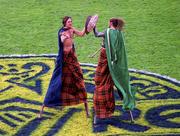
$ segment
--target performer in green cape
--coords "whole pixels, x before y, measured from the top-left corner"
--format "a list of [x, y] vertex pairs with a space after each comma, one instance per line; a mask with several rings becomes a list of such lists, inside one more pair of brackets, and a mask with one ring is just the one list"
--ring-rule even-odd
[[135, 91], [131, 88], [128, 67], [126, 52], [124, 43], [124, 39], [122, 30], [124, 25], [124, 23], [123, 19], [117, 18], [111, 18], [109, 22], [109, 28], [104, 31], [105, 32], [98, 32], [95, 26], [94, 31], [94, 33], [96, 37], [103, 37], [103, 41], [99, 60], [98, 65], [96, 69], [95, 79], [95, 83], [96, 87], [95, 88], [93, 100], [94, 100], [94, 108], [95, 114], [94, 123], [96, 123], [96, 117], [99, 118], [105, 118], [110, 117], [113, 113], [115, 109], [114, 91], [113, 86], [115, 85], [118, 91], [119, 91], [118, 94], [123, 96], [123, 109], [131, 111], [135, 108]]

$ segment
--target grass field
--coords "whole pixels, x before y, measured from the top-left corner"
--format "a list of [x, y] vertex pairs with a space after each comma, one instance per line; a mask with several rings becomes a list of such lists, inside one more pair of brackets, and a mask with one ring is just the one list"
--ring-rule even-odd
[[[89, 135], [87, 136], [138, 135], [180, 135], [180, 94], [180, 68], [180, 0], [28, 0], [0, 0], [0, 136], [17, 136], [21, 135], [44, 136], [58, 135], [69, 136], [69, 135], [80, 136]], [[44, 99], [53, 70], [54, 66], [54, 58], [50, 57], [31, 57], [27, 58], [15, 57], [14, 58], [2, 57], [2, 55], [25, 54], [56, 54], [58, 50], [57, 41], [57, 32], [62, 25], [61, 22], [63, 16], [67, 15], [72, 17], [74, 26], [79, 29], [83, 28], [87, 15], [99, 14], [99, 19], [97, 25], [98, 31], [103, 31], [108, 25], [108, 20], [112, 17], [122, 17], [127, 22], [124, 31], [129, 63], [129, 68], [139, 69], [136, 71], [130, 70], [131, 84], [139, 86], [136, 98], [137, 102], [136, 108], [132, 111], [134, 116], [135, 124], [130, 123], [130, 119], [129, 114], [121, 110], [122, 102], [116, 100], [116, 109], [112, 118], [105, 120], [98, 120], [99, 126], [93, 126], [93, 101], [94, 81], [93, 81], [95, 65], [81, 65], [83, 70], [88, 96], [89, 107], [91, 114], [91, 118], [86, 118], [83, 104], [64, 108], [62, 111], [57, 108], [46, 108], [41, 120], [37, 118], [37, 114]], [[77, 36], [75, 39], [77, 56], [81, 63], [90, 63], [97, 64], [98, 58], [98, 53], [94, 59], [86, 57], [100, 48], [101, 40], [94, 37], [93, 32], [82, 38]], [[167, 78], [166, 75], [176, 79]]]
[[[175, 78], [179, 80], [180, 78], [180, 69], [179, 71], [180, 63], [180, 39], [179, 35], [180, 31], [180, 0], [150, 0], [105, 0], [65, 0], [67, 1], [59, 0], [34, 0], [30, 1], [26, 0], [0, 0], [0, 55], [11, 54], [51, 54], [57, 53], [57, 32], [61, 25], [61, 18], [66, 15], [72, 16], [74, 25], [76, 28], [83, 29], [85, 20], [88, 15], [99, 14], [99, 20], [97, 26], [99, 31], [103, 31], [107, 26], [108, 19], [112, 17], [122, 17], [126, 20], [125, 32], [127, 51], [128, 51], [129, 67], [144, 70], [155, 72]], [[86, 56], [93, 53], [99, 49], [101, 40], [94, 37], [92, 33], [82, 38], [75, 38], [78, 58], [80, 62], [97, 63], [98, 55], [92, 59], [91, 59]]]
[[[125, 19], [126, 23], [124, 31], [129, 63], [129, 68], [134, 68], [140, 70], [145, 70], [174, 78], [178, 80], [170, 80], [160, 76], [141, 72], [130, 72], [132, 79], [131, 83], [140, 86], [136, 96], [137, 100], [137, 105], [133, 113], [135, 120], [134, 124], [129, 123], [129, 116], [121, 110], [121, 102], [116, 100], [116, 108], [115, 113], [110, 120], [100, 120], [100, 126], [93, 126], [93, 107], [92, 98], [94, 85], [92, 80], [95, 68], [90, 66], [83, 66], [86, 85], [88, 94], [89, 106], [91, 113], [91, 118], [86, 119], [83, 105], [79, 105], [62, 110], [47, 108], [42, 119], [37, 119], [37, 114], [43, 101], [54, 66], [54, 58], [20, 58], [4, 59], [0, 58], [0, 135], [32, 135], [36, 136], [45, 135], [83, 135], [129, 135], [165, 135], [180, 134], [179, 98], [180, 62], [180, 0], [174, 0], [101, 0], [30, 0], [0, 0], [0, 55], [25, 54], [56, 54], [58, 50], [57, 41], [57, 32], [62, 25], [61, 22], [62, 17], [66, 15], [72, 16], [74, 26], [79, 29], [83, 28], [87, 15], [99, 14], [97, 27], [100, 32], [107, 28], [109, 18], [114, 17], [121, 17]], [[96, 38], [91, 33], [83, 38], [77, 36], [75, 40], [78, 58], [80, 62], [97, 64], [98, 53], [94, 59], [86, 57], [100, 48], [101, 40]]]

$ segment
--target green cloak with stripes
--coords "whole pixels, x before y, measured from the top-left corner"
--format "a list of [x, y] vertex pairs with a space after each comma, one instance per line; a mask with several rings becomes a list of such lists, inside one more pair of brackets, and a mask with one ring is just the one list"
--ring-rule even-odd
[[131, 88], [130, 84], [130, 80], [129, 75], [127, 58], [126, 54], [126, 50], [125, 48], [123, 35], [122, 31], [108, 28], [105, 32], [105, 45], [108, 62], [108, 65], [110, 72], [111, 75], [115, 85], [119, 92], [120, 91], [122, 93], [123, 97], [123, 109], [126, 110], [133, 110], [133, 109], [135, 106], [135, 90]]

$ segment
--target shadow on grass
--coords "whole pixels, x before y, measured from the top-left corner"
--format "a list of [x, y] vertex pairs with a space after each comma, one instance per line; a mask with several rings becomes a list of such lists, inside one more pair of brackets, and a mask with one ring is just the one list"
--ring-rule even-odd
[[[116, 111], [121, 112], [122, 112], [122, 115], [118, 116], [111, 116], [113, 117], [103, 119], [97, 118], [97, 123], [93, 125], [93, 132], [95, 133], [99, 132], [103, 132], [107, 131], [108, 124], [109, 125], [110, 125], [117, 128], [121, 128], [125, 130], [127, 130], [133, 132], [142, 132], [146, 131], [151, 128], [147, 126], [143, 126], [139, 124], [136, 124], [136, 121], [135, 123], [131, 123], [131, 119], [129, 113], [130, 112], [123, 112], [121, 106], [116, 106]], [[140, 115], [140, 110], [136, 109], [132, 111], [134, 119], [137, 119]]]

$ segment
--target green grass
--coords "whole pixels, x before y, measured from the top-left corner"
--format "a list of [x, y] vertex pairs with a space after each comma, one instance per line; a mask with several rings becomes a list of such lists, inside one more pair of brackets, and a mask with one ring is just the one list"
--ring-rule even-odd
[[[30, 1], [24, 0], [0, 0], [0, 54], [44, 54], [57, 53], [57, 32], [61, 25], [61, 18], [66, 15], [72, 16], [74, 25], [77, 28], [82, 29], [87, 16], [97, 13], [99, 16], [99, 20], [97, 26], [100, 32], [102, 31], [107, 27], [109, 18], [114, 17], [118, 17], [120, 16], [124, 18], [126, 22], [125, 32], [126, 42], [129, 64], [129, 68], [134, 68], [162, 74], [178, 79], [180, 79], [180, 69], [179, 71], [180, 63], [180, 47], [180, 38], [178, 35], [180, 32], [180, 1], [178, 0], [133, 0], [78, 0], [34, 0]], [[91, 59], [86, 56], [93, 53], [100, 47], [101, 40], [94, 37], [92, 33], [82, 38], [76, 38], [75, 40], [79, 62], [97, 63], [98, 55], [95, 58]]]

